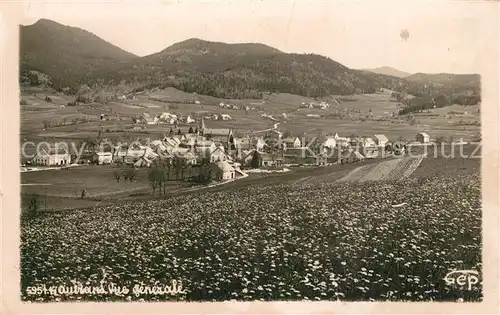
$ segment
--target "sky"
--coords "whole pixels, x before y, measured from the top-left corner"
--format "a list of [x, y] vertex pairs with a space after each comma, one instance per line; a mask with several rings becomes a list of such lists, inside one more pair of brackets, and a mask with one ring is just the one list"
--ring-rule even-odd
[[[351, 68], [361, 69], [388, 66], [411, 73], [480, 73], [479, 50], [486, 46], [484, 36], [489, 20], [484, 16], [497, 8], [483, 1], [396, 1], [392, 0], [342, 1], [250, 1], [242, 0], [230, 2], [213, 0], [209, 1], [128, 1], [118, 3], [111, 0], [98, 2], [92, 1], [64, 3], [60, 2], [46, 2], [33, 0], [24, 6], [21, 24], [29, 25], [41, 18], [50, 19], [63, 24], [82, 28], [123, 49], [140, 56], [156, 53], [177, 42], [192, 38], [231, 43], [257, 42], [269, 45], [285, 52], [302, 53], [314, 53], [326, 56]], [[400, 35], [403, 29], [409, 30], [409, 37], [405, 42]]]

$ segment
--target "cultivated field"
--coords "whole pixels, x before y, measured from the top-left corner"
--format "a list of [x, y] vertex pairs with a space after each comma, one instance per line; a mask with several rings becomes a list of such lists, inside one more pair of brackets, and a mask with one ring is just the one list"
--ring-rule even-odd
[[422, 156], [395, 158], [375, 164], [372, 164], [358, 167], [339, 180], [341, 182], [359, 182], [385, 180], [401, 180], [410, 176], [418, 167], [424, 158], [423, 154]]
[[[459, 298], [469, 301], [482, 300], [481, 286], [474, 287], [471, 291], [460, 290], [444, 284], [443, 277], [453, 269], [481, 269], [481, 217], [480, 184], [477, 168], [469, 167], [461, 173], [432, 174], [432, 163], [442, 163], [439, 159], [424, 160], [419, 166], [431, 171], [427, 176], [411, 176], [402, 181], [335, 182], [341, 175], [330, 167], [333, 181], [291, 185], [285, 184], [252, 185], [173, 196], [165, 200], [141, 201], [102, 206], [62, 213], [50, 213], [31, 219], [22, 219], [21, 274], [22, 299], [31, 301], [100, 299], [115, 300], [273, 300], [355, 300], [408, 301], [455, 301]], [[182, 287], [188, 291], [178, 296], [160, 295], [107, 295], [54, 297], [26, 295], [25, 287], [39, 284], [71, 286], [77, 284], [106, 287], [112, 283], [118, 286], [151, 285], [170, 285], [170, 280], [182, 281]], [[273, 176], [295, 180], [292, 174], [285, 173]], [[446, 161], [452, 166], [462, 163], [458, 158]], [[41, 234], [45, 242], [38, 242]]]
[[[245, 99], [241, 100], [232, 100], [218, 99], [208, 96], [185, 93], [172, 88], [162, 90], [147, 91], [136, 94], [135, 99], [114, 100], [104, 105], [97, 103], [75, 106], [60, 107], [74, 101], [74, 97], [40, 89], [21, 92], [21, 99], [27, 103], [21, 106], [21, 135], [29, 140], [38, 138], [47, 139], [83, 139], [97, 135], [97, 131], [102, 128], [105, 136], [123, 137], [126, 132], [135, 137], [146, 136], [157, 137], [170, 131], [171, 125], [153, 126], [146, 126], [146, 131], [136, 132], [132, 130], [132, 118], [148, 112], [151, 116], [165, 112], [187, 115], [229, 114], [233, 119], [229, 121], [218, 121], [206, 120], [206, 126], [215, 128], [226, 127], [234, 128], [239, 133], [255, 132], [271, 128], [274, 122], [260, 116], [264, 113], [283, 121], [278, 129], [298, 134], [304, 132], [310, 135], [316, 135], [320, 133], [334, 133], [364, 135], [370, 136], [376, 133], [382, 133], [394, 140], [400, 137], [413, 140], [417, 132], [426, 131], [433, 137], [451, 137], [468, 139], [477, 137], [480, 132], [478, 106], [453, 106], [431, 110], [427, 113], [414, 114], [412, 120], [405, 117], [390, 117], [401, 108], [396, 102], [391, 102], [390, 93], [346, 96], [332, 96], [316, 100], [310, 98], [288, 94], [265, 94], [262, 100]], [[322, 101], [330, 103], [331, 107], [323, 110], [316, 108], [300, 108], [302, 103], [312, 102], [318, 104]], [[218, 107], [220, 102], [238, 106], [238, 110]], [[99, 121], [100, 114], [107, 114], [111, 121]], [[76, 119], [86, 119], [90, 122], [68, 124]], [[43, 131], [44, 122], [50, 122], [53, 126]], [[52, 97], [52, 103], [45, 102], [45, 96]], [[320, 118], [307, 117], [308, 114], [318, 114]], [[279, 116], [284, 113], [288, 115], [288, 121]], [[245, 105], [255, 110], [244, 111]], [[338, 105], [333, 104], [333, 100], [340, 101]]]

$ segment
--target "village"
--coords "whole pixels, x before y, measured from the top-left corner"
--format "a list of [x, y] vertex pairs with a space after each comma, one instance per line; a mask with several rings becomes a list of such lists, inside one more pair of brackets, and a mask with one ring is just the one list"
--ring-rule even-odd
[[[208, 169], [211, 179], [217, 181], [229, 181], [244, 177], [253, 169], [279, 169], [283, 167], [304, 166], [320, 167], [335, 164], [344, 164], [393, 155], [402, 155], [408, 141], [390, 141], [384, 134], [378, 134], [368, 137], [330, 135], [309, 136], [285, 134], [278, 129], [276, 124], [261, 136], [249, 134], [241, 137], [235, 137], [235, 130], [228, 128], [206, 128], [204, 116], [197, 122], [188, 116], [186, 123], [181, 126], [176, 123], [174, 128], [170, 128], [168, 134], [159, 139], [140, 139], [131, 143], [112, 143], [105, 138], [100, 138], [85, 148], [81, 157], [70, 153], [67, 146], [59, 146], [40, 150], [34, 158], [24, 166], [24, 171], [29, 171], [31, 166], [56, 167], [65, 168], [72, 165], [86, 164], [103, 165], [120, 165], [136, 168], [148, 168], [168, 165], [168, 177], [182, 180], [199, 178], [204, 169]], [[414, 144], [427, 144], [431, 142], [430, 136], [425, 132], [417, 133]], [[139, 127], [153, 120], [157, 123], [158, 117], [151, 118], [147, 113], [135, 121]], [[171, 114], [160, 119], [178, 120], [177, 116]]]

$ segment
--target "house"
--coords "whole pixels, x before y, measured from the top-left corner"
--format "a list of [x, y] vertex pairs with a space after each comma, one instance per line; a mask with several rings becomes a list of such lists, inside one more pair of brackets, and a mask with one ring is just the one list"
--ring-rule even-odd
[[95, 163], [100, 165], [105, 164], [111, 164], [113, 161], [113, 156], [112, 152], [95, 152], [94, 157], [94, 159], [93, 159]]
[[159, 140], [154, 140], [150, 143], [150, 147], [157, 153], [160, 152], [164, 152], [168, 151], [169, 148], [168, 147], [163, 141]]
[[211, 155], [217, 148], [216, 144], [212, 141], [208, 140], [196, 140], [194, 144], [194, 152], [201, 157], [205, 158], [209, 158]]
[[352, 138], [350, 142], [350, 146], [359, 148], [368, 147], [372, 147], [376, 146], [376, 145], [375, 141], [371, 138], [367, 137], [355, 137], [357, 138]]
[[262, 153], [261, 158], [261, 166], [268, 167], [278, 167], [282, 165], [284, 161], [284, 157], [280, 154], [266, 153]]
[[220, 115], [221, 119], [225, 121], [230, 120], [232, 119], [230, 115], [226, 114], [222, 114]]
[[335, 139], [337, 146], [344, 147], [349, 147], [351, 142], [351, 139], [348, 137], [342, 137], [337, 133], [336, 132], [333, 138]]
[[381, 134], [375, 134], [374, 137], [375, 144], [379, 147], [385, 147], [386, 145], [389, 141], [387, 137], [385, 135]]
[[301, 146], [301, 142], [299, 138], [297, 137], [288, 137], [283, 140], [286, 145], [287, 148], [297, 148]]
[[320, 154], [316, 155], [316, 165], [319, 166], [326, 166], [327, 164], [327, 154], [325, 153], [318, 153]]
[[363, 154], [365, 158], [375, 158], [379, 156], [379, 148], [377, 147], [365, 147], [363, 148], [362, 149], [362, 154]]
[[372, 147], [377, 146], [376, 142], [370, 137], [366, 137], [364, 138], [363, 139], [363, 147]]
[[313, 118], [320, 118], [321, 116], [317, 114], [307, 114], [306, 117]]
[[254, 137], [252, 141], [252, 144], [254, 148], [258, 150], [262, 150], [264, 148], [265, 144], [265, 142], [263, 138], [261, 137]]
[[211, 163], [210, 166], [212, 170], [212, 179], [217, 180], [228, 180], [235, 179], [235, 169], [226, 161], [218, 161], [220, 162]]
[[327, 137], [323, 142], [322, 144], [323, 148], [327, 148], [332, 149], [336, 147], [337, 143], [337, 142], [334, 137]]
[[222, 145], [227, 148], [231, 147], [230, 146], [230, 141], [232, 137], [233, 133], [231, 129], [227, 129], [223, 128], [219, 129], [206, 128], [202, 129], [202, 135], [206, 137], [206, 139], [214, 141], [217, 145]]
[[416, 141], [422, 143], [429, 143], [430, 141], [430, 137], [427, 133], [423, 132], [421, 132], [416, 135]]
[[71, 164], [71, 156], [65, 148], [51, 148], [49, 149], [41, 148], [35, 157], [31, 161], [32, 164], [37, 165], [50, 166], [63, 165], [67, 165]]
[[175, 124], [178, 119], [178, 116], [176, 115], [165, 112], [161, 114], [159, 118], [160, 121], [169, 123], [170, 124]]
[[[242, 166], [250, 166], [255, 154], [262, 154], [262, 153], [254, 149], [252, 150], [247, 150], [242, 152], [241, 157], [239, 160]], [[259, 166], [261, 166], [260, 164]]]
[[145, 147], [143, 157], [145, 157], [150, 160], [153, 161], [158, 158], [158, 154], [151, 148], [149, 147]]
[[143, 156], [144, 157], [139, 158], [134, 164], [135, 167], [151, 167], [153, 161], [149, 159], [148, 158]]
[[197, 163], [197, 156], [192, 153], [188, 151], [187, 152], [177, 151], [176, 150], [175, 159], [176, 159], [180, 160], [183, 165], [192, 165]]
[[233, 142], [235, 150], [249, 150], [253, 148], [253, 146], [252, 139], [249, 137], [245, 137], [243, 138], [234, 138]]
[[100, 120], [103, 121], [109, 120], [109, 118], [107, 114], [101, 114], [100, 116]]
[[301, 147], [299, 148], [287, 148], [284, 152], [284, 158], [287, 164], [315, 164], [316, 160], [316, 152], [314, 152], [311, 148], [307, 147]]
[[277, 130], [274, 129], [265, 134], [265, 139], [267, 140], [271, 140], [269, 139], [276, 140], [281, 140], [282, 136], [282, 133]]
[[144, 147], [136, 146], [128, 148], [123, 146], [118, 146], [114, 151], [113, 157], [113, 161], [116, 162], [123, 162], [127, 164], [133, 164], [145, 154], [145, 149]]
[[342, 152], [341, 160], [341, 164], [345, 164], [357, 162], [362, 161], [364, 160], [364, 156], [358, 151], [352, 150], [346, 150]]

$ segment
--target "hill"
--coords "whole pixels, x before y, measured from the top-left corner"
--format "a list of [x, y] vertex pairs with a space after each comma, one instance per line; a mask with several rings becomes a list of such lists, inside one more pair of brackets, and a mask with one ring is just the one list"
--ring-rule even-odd
[[[158, 53], [138, 59], [114, 72], [101, 72], [97, 76], [106, 82], [122, 80], [147, 83], [147, 87], [164, 86], [171, 86], [187, 92], [195, 92], [223, 98], [260, 98], [261, 91], [284, 92], [306, 96], [317, 97], [335, 94], [371, 93], [382, 87], [390, 88], [399, 83], [399, 79], [387, 76], [377, 76], [349, 68], [329, 58], [313, 54], [302, 54], [286, 53], [262, 44], [230, 44], [211, 42], [198, 39], [191, 39], [175, 44]], [[88, 76], [88, 80], [97, 79]]]
[[114, 87], [119, 83], [125, 83], [129, 88], [137, 91], [158, 87], [173, 87], [189, 93], [195, 92], [220, 98], [262, 98], [262, 92], [287, 93], [310, 97], [323, 97], [329, 95], [348, 95], [375, 92], [382, 87], [404, 94], [411, 94], [424, 99], [443, 93], [452, 104], [458, 98], [458, 104], [471, 104], [480, 100], [479, 75], [436, 75], [416, 74], [407, 78], [361, 70], [351, 69], [329, 58], [314, 54], [285, 53], [263, 44], [253, 43], [231, 44], [207, 41], [194, 38], [172, 45], [157, 53], [143, 57], [138, 57], [119, 48], [82, 29], [62, 25], [52, 21], [42, 19], [33, 25], [21, 27], [21, 81], [37, 85], [42, 81], [59, 91], [68, 86], [71, 94], [77, 94], [83, 84], [100, 90], [104, 86]]
[[433, 84], [437, 86], [444, 86], [442, 87], [450, 86], [467, 87], [472, 88], [476, 88], [480, 87], [480, 74], [453, 74], [443, 73], [435, 74], [417, 73], [407, 77], [406, 79], [411, 82], [425, 84]]
[[29, 71], [33, 70], [47, 74], [51, 77], [53, 85], [57, 87], [74, 81], [102, 67], [108, 68], [138, 57], [109, 43], [89, 32], [75, 27], [66, 26], [50, 20], [42, 19], [32, 25], [26, 26], [20, 26], [20, 64], [21, 78], [29, 75]]
[[392, 76], [400, 78], [404, 78], [409, 76], [412, 74], [390, 67], [376, 67], [378, 68], [370, 69], [362, 69], [365, 71], [371, 72], [384, 75]]

